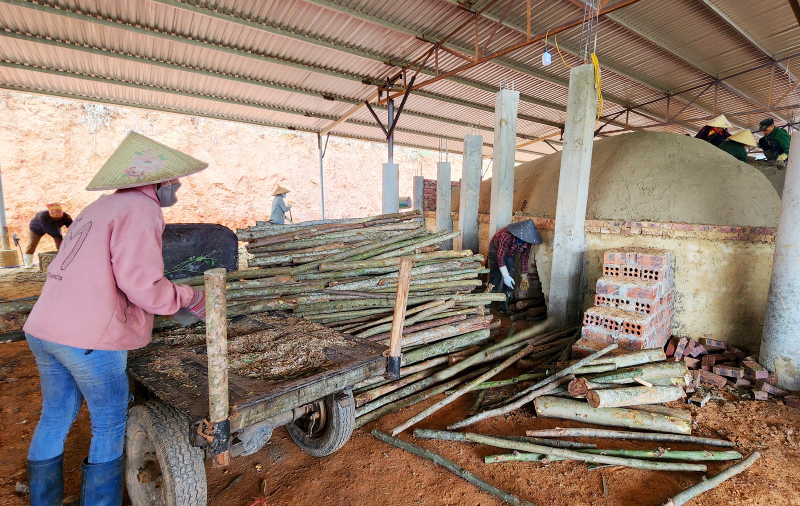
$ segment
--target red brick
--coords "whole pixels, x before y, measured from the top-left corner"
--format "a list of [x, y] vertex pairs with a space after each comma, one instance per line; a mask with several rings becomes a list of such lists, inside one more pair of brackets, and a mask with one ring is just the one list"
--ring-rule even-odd
[[698, 379], [700, 383], [708, 384], [716, 386], [720, 388], [724, 387], [727, 383], [727, 379], [724, 377], [707, 371], [701, 370], [700, 369]]
[[672, 338], [668, 341], [668, 342], [666, 346], [665, 353], [667, 357], [671, 357], [673, 356], [676, 349], [678, 343], [678, 339]]
[[707, 349], [711, 348], [718, 349], [727, 349], [727, 345], [725, 342], [706, 338], [701, 338], [700, 343]]
[[697, 344], [694, 348], [690, 354], [693, 357], [697, 357], [701, 355], [706, 355], [708, 352], [702, 344]]
[[776, 385], [778, 380], [778, 376], [774, 373], [770, 373], [767, 378], [763, 380], [764, 382], [772, 385]]
[[714, 353], [716, 354], [705, 355], [707, 356], [714, 360], [714, 365], [722, 363], [727, 361], [726, 357], [720, 353]]
[[785, 390], [779, 388], [762, 381], [757, 380], [753, 382], [753, 387], [769, 393], [773, 395], [782, 396], [788, 394], [789, 392]]
[[742, 360], [747, 356], [745, 352], [737, 348], [733, 347], [729, 347], [728, 350], [729, 351], [734, 354], [737, 360]]
[[742, 387], [750, 387], [752, 384], [750, 380], [742, 378], [738, 378], [736, 381], [736, 385]]
[[736, 367], [723, 366], [713, 366], [713, 373], [723, 376], [731, 378], [742, 378], [744, 375], [744, 369]]
[[698, 359], [693, 358], [686, 356], [684, 356], [682, 360], [686, 362], [687, 366], [691, 369], [695, 369], [699, 368], [701, 361]]
[[769, 378], [769, 371], [755, 361], [743, 361], [742, 364], [747, 371], [752, 374], [755, 379], [762, 380]]
[[709, 371], [714, 367], [715, 361], [713, 357], [709, 355], [706, 355], [702, 357], [701, 362], [702, 368]]
[[766, 392], [758, 390], [753, 390], [754, 399], [757, 400], [769, 400], [769, 394]]
[[679, 340], [679, 341], [676, 347], [676, 349], [674, 355], [675, 357], [680, 359], [683, 355], [687, 344], [688, 344], [688, 338], [684, 337]]
[[729, 351], [725, 351], [722, 353], [728, 360], [732, 361], [736, 361], [738, 359], [736, 355]]

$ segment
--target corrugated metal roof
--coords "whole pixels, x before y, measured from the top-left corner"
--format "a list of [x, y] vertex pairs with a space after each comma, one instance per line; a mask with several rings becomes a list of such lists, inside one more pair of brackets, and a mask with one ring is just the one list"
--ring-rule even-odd
[[[466, 28], [452, 35], [446, 46], [474, 55], [474, 20], [469, 8], [455, 0], [275, 0], [260, 2], [241, 0], [52, 0], [46, 5], [27, 0], [0, 0], [0, 87], [64, 95], [207, 116], [318, 131], [375, 92], [374, 85], [396, 72], [466, 21]], [[667, 119], [678, 122], [724, 112], [739, 126], [754, 126], [766, 113], [788, 121], [800, 102], [792, 60], [772, 70], [773, 59], [800, 53], [800, 28], [785, 0], [664, 0], [657, 2], [644, 0], [601, 19], [596, 50], [603, 70], [604, 118], [615, 117], [603, 132], [643, 127], [683, 133], [700, 126], [702, 122], [659, 125]], [[517, 133], [521, 142], [555, 132], [565, 120], [569, 71], [553, 48], [555, 37], [547, 38], [555, 61], [548, 68], [541, 65], [544, 40], [436, 82], [411, 95], [398, 125], [397, 142], [436, 149], [439, 135], [462, 138], [468, 124], [478, 125], [491, 145], [495, 92], [502, 82], [512, 82], [521, 95]], [[487, 53], [525, 40], [526, 1], [500, 0], [485, 11], [488, 18], [505, 20], [499, 29], [491, 19], [480, 18], [476, 26], [483, 42], [494, 32]], [[581, 0], [531, 0], [531, 30], [534, 35], [582, 17]], [[384, 136], [364, 107], [347, 122], [334, 129], [333, 134], [378, 140]], [[576, 66], [580, 27], [562, 32], [558, 39], [566, 63]], [[441, 50], [437, 59], [440, 73], [460, 67], [466, 60]], [[524, 147], [517, 157], [530, 157], [553, 149], [540, 142]], [[715, 80], [758, 65], [765, 67], [727, 80], [695, 96]], [[435, 58], [429, 58], [417, 81], [418, 85], [434, 76]], [[761, 112], [769, 102], [777, 111]], [[473, 3], [473, 10], [489, 2]]]

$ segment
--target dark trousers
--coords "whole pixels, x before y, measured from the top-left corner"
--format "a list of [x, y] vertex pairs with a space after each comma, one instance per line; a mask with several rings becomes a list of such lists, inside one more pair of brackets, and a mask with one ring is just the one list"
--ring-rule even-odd
[[758, 145], [762, 149], [767, 160], [776, 160], [784, 151], [780, 144], [776, 139], [764, 136], [760, 139]]
[[[496, 293], [505, 292], [509, 294], [513, 292], [513, 289], [508, 287], [504, 284], [502, 273], [500, 271], [497, 259], [497, 249], [494, 244], [490, 244], [488, 255], [488, 263], [490, 271], [489, 276], [489, 281], [493, 286], [492, 291]], [[514, 255], [505, 257], [505, 265], [508, 269], [509, 275], [513, 278], [515, 278], [515, 263], [516, 255]]]

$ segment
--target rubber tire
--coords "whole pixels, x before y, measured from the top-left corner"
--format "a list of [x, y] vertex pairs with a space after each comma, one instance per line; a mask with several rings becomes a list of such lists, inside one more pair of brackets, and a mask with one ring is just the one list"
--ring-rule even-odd
[[[140, 405], [135, 406], [129, 411], [125, 444], [125, 465], [124, 474], [128, 493], [132, 506], [150, 506], [156, 504], [167, 506], [207, 506], [207, 485], [203, 451], [199, 448], [191, 446], [189, 437], [190, 423], [186, 417], [175, 409], [159, 401], [149, 401]], [[153, 502], [153, 493], [148, 491], [148, 485], [139, 483], [137, 460], [154, 448], [161, 470], [162, 480], [160, 490], [160, 501]]]
[[[350, 438], [355, 426], [355, 404], [351, 390], [327, 396], [324, 400], [327, 414], [327, 423], [322, 432], [311, 437], [294, 422], [286, 426], [290, 436], [301, 449], [312, 456], [319, 457], [330, 455], [344, 445]], [[342, 406], [336, 399], [343, 400], [347, 398], [346, 406]]]

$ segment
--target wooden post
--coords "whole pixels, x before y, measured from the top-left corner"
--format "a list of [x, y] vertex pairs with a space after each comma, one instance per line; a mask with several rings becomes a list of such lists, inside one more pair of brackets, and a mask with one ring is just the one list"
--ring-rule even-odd
[[206, 332], [209, 392], [209, 422], [211, 423], [213, 438], [211, 442], [211, 450], [214, 466], [227, 466], [230, 462], [230, 429], [228, 417], [229, 411], [228, 364], [227, 351], [226, 290], [226, 270], [222, 268], [207, 270], [204, 274], [206, 301]]
[[394, 380], [398, 378], [401, 361], [401, 345], [400, 340], [402, 336], [411, 277], [411, 271], [413, 264], [413, 258], [404, 258], [400, 261], [393, 317], [390, 333], [389, 356], [387, 367], [386, 379]]

